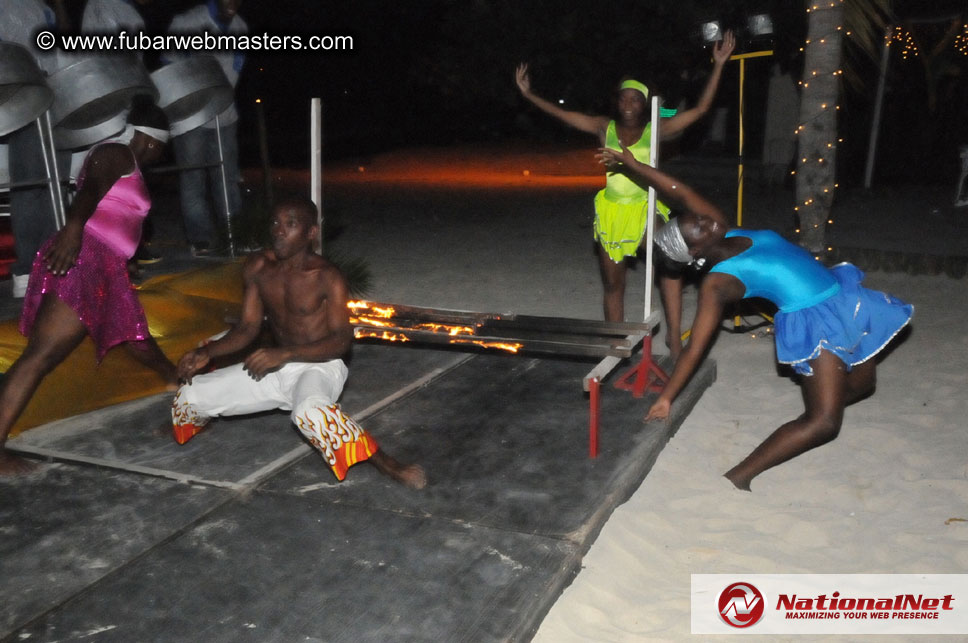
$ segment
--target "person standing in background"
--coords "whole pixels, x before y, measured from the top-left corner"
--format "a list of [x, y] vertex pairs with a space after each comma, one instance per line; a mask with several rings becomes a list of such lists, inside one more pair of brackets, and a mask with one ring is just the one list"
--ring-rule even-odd
[[[180, 174], [180, 196], [186, 234], [194, 256], [216, 255], [221, 244], [219, 231], [215, 225], [216, 220], [223, 228], [227, 225], [225, 199], [223, 193], [219, 168], [215, 164], [211, 167], [183, 170]], [[234, 216], [240, 209], [241, 203], [237, 132], [238, 113], [233, 101], [218, 117], [218, 133], [215, 119], [200, 127], [175, 137], [173, 143], [177, 163], [182, 166], [212, 165], [218, 162], [218, 136], [221, 136], [228, 195], [228, 216]], [[208, 0], [205, 4], [196, 6], [174, 17], [169, 28], [170, 34], [186, 34], [243, 35], [248, 33], [248, 26], [238, 13], [241, 0]], [[205, 52], [217, 58], [233, 89], [237, 84], [245, 59], [243, 53], [230, 51]], [[173, 53], [166, 58], [171, 63], [178, 55]], [[217, 214], [212, 215], [212, 204]]]

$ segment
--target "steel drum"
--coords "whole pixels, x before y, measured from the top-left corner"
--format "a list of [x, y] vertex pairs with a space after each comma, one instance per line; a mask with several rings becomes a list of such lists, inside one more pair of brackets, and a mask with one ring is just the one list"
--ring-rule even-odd
[[150, 77], [159, 93], [158, 104], [165, 112], [169, 119], [171, 136], [176, 136], [197, 128], [210, 121], [231, 105], [234, 99], [234, 90], [224, 73], [218, 61], [213, 56], [199, 55], [169, 64], [153, 72]]
[[124, 130], [127, 123], [127, 111], [126, 109], [119, 114], [101, 123], [80, 129], [55, 128], [54, 133], [55, 146], [59, 149], [66, 150], [75, 150], [87, 147], [118, 135]]
[[55, 142], [58, 148], [69, 149], [87, 146], [114, 135], [124, 129], [127, 111], [134, 96], [147, 95], [156, 101], [157, 92], [141, 62], [133, 55], [112, 55], [87, 58], [63, 68], [48, 77], [48, 86], [55, 92], [51, 112]]
[[50, 105], [53, 99], [53, 93], [45, 82], [45, 76], [28, 50], [18, 44], [7, 42], [0, 42], [0, 137], [18, 129], [39, 117]]

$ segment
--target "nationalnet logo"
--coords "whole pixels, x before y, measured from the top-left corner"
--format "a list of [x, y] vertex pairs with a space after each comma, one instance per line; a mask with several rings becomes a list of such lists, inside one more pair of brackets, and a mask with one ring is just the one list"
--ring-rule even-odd
[[748, 583], [733, 583], [724, 589], [719, 597], [719, 609], [720, 615], [724, 622], [736, 628], [745, 628], [753, 625], [761, 619], [764, 609], [763, 596], [756, 587]]
[[692, 579], [692, 633], [699, 634], [755, 633], [760, 634], [968, 634], [968, 574], [853, 574], [745, 575], [741, 576], [693, 574]]

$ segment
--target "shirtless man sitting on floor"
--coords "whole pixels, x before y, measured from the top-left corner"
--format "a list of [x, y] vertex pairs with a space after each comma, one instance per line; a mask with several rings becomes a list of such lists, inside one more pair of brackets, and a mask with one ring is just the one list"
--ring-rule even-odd
[[[420, 465], [404, 465], [381, 451], [372, 436], [342, 412], [337, 403], [348, 373], [342, 358], [349, 350], [353, 336], [347, 307], [348, 287], [345, 278], [335, 266], [312, 250], [318, 231], [315, 206], [307, 199], [289, 199], [274, 207], [270, 227], [272, 247], [249, 258], [244, 268], [244, 290], [240, 323], [221, 338], [185, 354], [178, 363], [178, 376], [183, 383], [173, 401], [172, 417], [174, 438], [184, 445], [214, 417], [244, 414], [274, 409], [290, 410], [292, 421], [313, 446], [319, 450], [339, 480], [343, 480], [350, 466], [366, 459], [382, 473], [407, 486], [422, 489], [428, 480]], [[234, 354], [247, 348], [258, 338], [265, 318], [275, 346], [253, 350], [243, 363], [196, 376], [214, 358]]]

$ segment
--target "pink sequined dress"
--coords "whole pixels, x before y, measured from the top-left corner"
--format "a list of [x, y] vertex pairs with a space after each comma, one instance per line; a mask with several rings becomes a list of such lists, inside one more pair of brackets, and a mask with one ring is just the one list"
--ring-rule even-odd
[[[149, 337], [147, 319], [129, 278], [126, 266], [127, 260], [133, 256], [140, 239], [143, 222], [150, 208], [151, 202], [140, 168], [135, 163], [135, 170], [117, 180], [98, 204], [95, 211], [85, 224], [80, 252], [75, 265], [64, 275], [59, 276], [49, 272], [43, 257], [55, 238], [49, 239], [41, 248], [34, 260], [20, 320], [20, 332], [29, 337], [44, 295], [51, 291], [75, 311], [95, 343], [99, 362], [111, 347], [127, 341], [140, 341]], [[82, 186], [87, 165], [78, 178], [78, 187]]]

